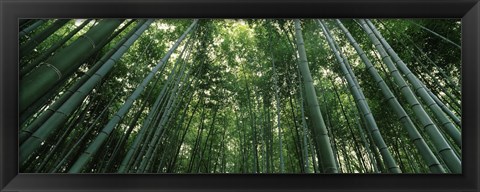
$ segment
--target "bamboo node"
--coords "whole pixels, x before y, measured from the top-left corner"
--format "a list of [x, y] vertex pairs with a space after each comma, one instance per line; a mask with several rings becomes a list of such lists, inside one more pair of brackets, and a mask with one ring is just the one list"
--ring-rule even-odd
[[49, 67], [54, 70], [58, 77], [58, 81], [59, 80], [62, 78], [62, 74], [60, 70], [58, 68], [51, 64], [47, 63], [43, 63], [40, 65], [44, 65], [48, 67]]
[[95, 50], [96, 45], [95, 47], [95, 42], [89, 37], [86, 35], [82, 35], [82, 37], [86, 38], [90, 43]]

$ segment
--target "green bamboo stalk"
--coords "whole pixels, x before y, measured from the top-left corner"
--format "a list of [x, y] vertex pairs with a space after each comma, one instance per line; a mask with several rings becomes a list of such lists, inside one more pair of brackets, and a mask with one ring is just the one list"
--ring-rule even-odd
[[280, 173], [282, 173], [285, 171], [283, 151], [282, 132], [281, 126], [280, 109], [281, 111], [280, 104], [279, 90], [278, 81], [278, 75], [276, 71], [275, 62], [275, 60], [272, 54], [271, 62], [272, 60], [272, 66], [274, 79], [275, 97], [277, 113], [276, 112], [277, 120], [277, 127], [279, 138], [279, 146], [280, 166]]
[[40, 20], [39, 20], [35, 22], [31, 25], [27, 27], [21, 31], [19, 33], [19, 37], [21, 38], [25, 36], [29, 33], [36, 29], [37, 28], [41, 25], [47, 21], [43, 19], [42, 19]]
[[115, 20], [105, 20], [101, 22], [96, 26], [91, 29], [85, 34], [67, 47], [62, 49], [56, 54], [34, 70], [29, 75], [24, 77], [20, 82], [19, 91], [19, 109], [20, 114], [39, 98], [43, 95], [68, 74], [82, 64], [85, 59], [92, 55], [100, 42], [111, 34], [121, 22], [122, 20], [113, 19]]
[[119, 95], [114, 95], [110, 100], [107, 105], [105, 105], [103, 110], [100, 113], [90, 125], [86, 130], [82, 136], [78, 139], [68, 152], [68, 153], [64, 155], [60, 162], [56, 163], [56, 166], [48, 172], [52, 173], [57, 172], [64, 163], [70, 156], [74, 151], [75, 153], [75, 148], [77, 148], [87, 137], [95, 127], [95, 125], [100, 119], [103, 115], [109, 108], [109, 107], [112, 103], [118, 96]]
[[[308, 133], [306, 120], [305, 115], [304, 104], [304, 100], [303, 91], [300, 89], [298, 89], [298, 92], [300, 96], [300, 97], [299, 101], [297, 98], [298, 103], [300, 107], [302, 123], [303, 149], [304, 162], [305, 166], [305, 171], [306, 173], [310, 173], [310, 170], [308, 156], [308, 146], [307, 142], [308, 138], [307, 137]], [[302, 84], [300, 77], [300, 72], [298, 68], [297, 67], [297, 72], [298, 76], [297, 77], [298, 87], [301, 87], [301, 82]]]
[[[141, 133], [135, 140], [134, 144], [129, 150], [122, 162], [119, 172], [124, 172], [133, 164], [137, 169], [140, 163], [141, 163], [143, 158], [146, 151], [149, 146], [148, 142], [152, 140], [154, 136], [156, 127], [159, 126], [161, 119], [164, 115], [166, 107], [168, 103], [170, 97], [167, 96], [167, 92], [171, 91], [172, 87], [176, 86], [173, 80], [177, 70], [178, 64], [181, 61], [177, 59], [162, 89], [152, 109], [154, 113], [150, 113], [146, 120], [144, 124], [142, 124]], [[136, 140], [145, 135], [145, 131], [142, 130], [148, 130], [150, 131], [144, 140], [145, 140], [141, 149], [137, 149], [143, 144]], [[182, 56], [185, 50], [186, 50], [186, 46], [184, 46], [181, 54]], [[166, 67], [163, 67], [160, 72], [161, 74]], [[133, 161], [131, 160], [135, 155], [137, 156]], [[187, 42], [186, 45], [190, 45]], [[190, 38], [189, 40], [189, 41], [193, 38]]]
[[295, 25], [296, 37], [299, 59], [299, 65], [300, 71], [303, 77], [304, 83], [304, 88], [306, 93], [308, 106], [312, 119], [313, 125], [312, 129], [314, 133], [317, 146], [322, 155], [322, 159], [323, 168], [324, 172], [329, 173], [336, 173], [338, 172], [329, 138], [328, 133], [318, 103], [315, 89], [313, 85], [313, 81], [308, 65], [300, 23], [299, 19], [294, 19]]
[[[61, 87], [65, 87], [63, 88], [65, 89], [70, 87], [69, 85], [65, 86], [64, 86], [65, 82], [71, 79], [70, 75], [75, 71], [72, 71], [66, 75], [61, 79], [55, 83], [54, 87], [51, 89], [37, 100], [24, 111], [20, 116], [20, 122], [24, 123], [26, 119], [30, 117], [35, 113], [43, 110], [38, 110], [40, 107], [45, 106], [47, 100], [48, 101], [51, 97], [52, 99], [54, 95], [59, 93], [59, 91], [56, 91]], [[92, 50], [92, 52], [95, 52], [99, 50], [109, 42], [113, 40], [116, 37], [124, 30], [125, 30], [128, 25], [134, 20], [132, 20], [126, 24], [121, 28], [120, 29], [115, 31], [110, 37], [102, 40], [101, 41], [97, 47], [97, 48]], [[77, 77], [72, 77], [72, 78], [76, 78]], [[70, 82], [74, 82], [73, 80]], [[75, 84], [77, 84], [76, 81]]]
[[[135, 114], [130, 123], [126, 132], [122, 137], [121, 141], [115, 145], [115, 149], [113, 151], [108, 163], [107, 164], [104, 168], [104, 170], [109, 170], [111, 166], [113, 161], [115, 161], [120, 150], [123, 150], [123, 148], [134, 128], [136, 127], [137, 123], [140, 119], [140, 117], [144, 111], [147, 106], [151, 97], [152, 93], [157, 85], [160, 79], [160, 78], [157, 77], [153, 83], [153, 84], [146, 95], [140, 108]], [[153, 41], [150, 41], [147, 45], [145, 49], [142, 54], [143, 55], [145, 54], [147, 49], [149, 48]], [[163, 67], [160, 73], [161, 74], [163, 70]]]
[[[205, 106], [205, 99], [203, 99], [202, 106], [202, 112], [200, 116], [200, 124], [198, 127], [198, 128], [195, 140], [194, 146], [190, 153], [190, 160], [189, 160], [187, 172], [192, 173], [192, 172], [194, 161], [196, 157], [199, 146], [200, 141], [201, 143], [201, 138], [204, 128], [204, 120], [206, 107]], [[204, 98], [203, 93], [201, 97]]]
[[[168, 82], [163, 86], [161, 93], [158, 96], [150, 110], [150, 111], [147, 117], [142, 124], [142, 126], [133, 143], [123, 159], [117, 172], [118, 173], [124, 173], [128, 171], [128, 169], [132, 163], [132, 159], [138, 151], [138, 149], [142, 143], [141, 144], [142, 140], [147, 133], [147, 131], [151, 127], [151, 122], [156, 120], [154, 116], [158, 113], [160, 112], [159, 108], [162, 108], [161, 103], [163, 101], [165, 90], [169, 87], [170, 81], [172, 75], [174, 70], [172, 70], [169, 76], [166, 81]], [[151, 140], [148, 138], [144, 140], [146, 141]], [[165, 68], [162, 68], [162, 72], [163, 70]], [[147, 137], [149, 136], [148, 134]]]
[[[461, 108], [460, 107], [456, 101], [459, 101], [456, 99], [452, 99], [452, 96], [449, 96], [451, 100], [446, 102], [451, 108], [451, 109], [447, 107], [431, 90], [427, 88], [427, 84], [426, 86], [424, 87], [432, 98], [439, 106], [454, 122], [457, 126], [461, 126], [461, 124], [460, 120], [457, 115], [456, 115], [450, 110], [452, 109], [453, 110], [458, 114], [457, 108]], [[438, 76], [433, 75], [435, 74], [430, 74], [430, 72], [418, 57], [411, 50], [410, 52], [411, 54], [416, 60], [420, 65], [420, 70], [416, 70], [416, 75], [420, 77], [420, 79], [427, 83], [429, 87], [433, 87], [425, 77], [421, 75], [422, 73], [434, 80], [436, 85], [437, 85], [441, 86], [438, 80]], [[441, 90], [449, 94], [446, 90], [446, 88], [445, 87], [441, 87]], [[459, 95], [455, 95], [456, 98], [459, 98]], [[451, 84], [447, 82], [448, 86], [449, 85]], [[453, 88], [452, 86], [449, 87]]]
[[[352, 124], [350, 121], [345, 108], [342, 102], [340, 95], [337, 90], [334, 79], [330, 76], [330, 81], [333, 89], [334, 95], [335, 95], [338, 102], [337, 102], [340, 107], [343, 116], [346, 122], [347, 126], [346, 126], [349, 133], [352, 138], [352, 142], [354, 146], [354, 152], [356, 156], [358, 161], [365, 167], [364, 161], [361, 154], [359, 145], [358, 145], [356, 137], [354, 132], [353, 131]], [[341, 78], [339, 75], [338, 77], [342, 79], [342, 84], [343, 89], [347, 89], [345, 92], [349, 91], [348, 88], [348, 82], [345, 82], [344, 78]], [[350, 106], [355, 106], [355, 103], [354, 105], [352, 101], [351, 103], [350, 97], [348, 97]], [[343, 59], [347, 60], [346, 59], [343, 55], [341, 55]], [[357, 110], [362, 110], [359, 108], [357, 108]], [[337, 50], [339, 50], [338, 46], [337, 48], [336, 46]], [[359, 85], [356, 82], [355, 85]], [[353, 95], [351, 91], [349, 92]], [[354, 115], [359, 115], [358, 113]], [[352, 74], [353, 72], [349, 73]]]
[[[442, 100], [445, 100], [456, 112], [456, 109], [461, 109], [461, 106], [459, 102], [462, 99], [453, 94], [444, 87], [442, 86], [440, 86], [440, 90], [437, 89], [437, 92], [443, 92], [448, 99], [448, 101], [446, 98]], [[435, 85], [440, 85], [440, 83], [438, 79], [430, 76], [433, 81], [434, 82], [429, 83], [429, 87], [433, 87], [431, 85], [431, 83], [437, 84]], [[424, 89], [428, 92], [430, 91], [428, 87], [422, 83], [424, 87]], [[442, 105], [444, 105], [443, 102]], [[441, 105], [439, 104], [438, 104], [439, 106]]]
[[117, 173], [123, 173], [127, 172], [128, 169], [130, 164], [131, 164], [131, 160], [134, 155], [135, 152], [137, 152], [138, 148], [141, 144], [142, 140], [147, 132], [148, 125], [149, 125], [152, 120], [154, 115], [158, 108], [161, 100], [161, 97], [157, 97], [157, 98], [147, 117], [144, 121], [140, 130], [135, 138], [135, 139], [127, 152], [121, 163], [119, 169], [118, 167]]
[[77, 33], [82, 29], [89, 23], [90, 23], [91, 19], [87, 19], [80, 25], [73, 30], [68, 33], [67, 35], [50, 47], [39, 56], [33, 61], [27, 64], [23, 67], [21, 68], [20, 72], [20, 76], [21, 78], [31, 71], [31, 70], [37, 66], [43, 61], [49, 57], [54, 52], [63, 45]]
[[[420, 83], [421, 81], [424, 87], [424, 88], [427, 92], [431, 92], [435, 91], [437, 94], [443, 91], [444, 95], [439, 95], [453, 110], [459, 114], [457, 109], [460, 109], [461, 107], [458, 101], [460, 101], [460, 97], [452, 93], [448, 90], [447, 91], [447, 87], [442, 86], [440, 81], [439, 81], [438, 77], [433, 74], [430, 74], [431, 70], [427, 69], [422, 63], [423, 62], [419, 62], [421, 66], [420, 69], [414, 70], [413, 73], [417, 78], [418, 76]], [[436, 100], [437, 106], [438, 104], [440, 108], [442, 108], [443, 102], [439, 100], [441, 103], [440, 105]], [[415, 55], [414, 57], [418, 62], [418, 59]], [[429, 89], [432, 87], [433, 91]], [[447, 111], [445, 113], [448, 115]], [[442, 111], [444, 111], [443, 108]]]
[[[152, 139], [148, 145], [148, 148], [142, 161], [138, 169], [137, 168], [137, 173], [143, 173], [146, 169], [147, 163], [151, 162], [150, 159], [153, 153], [158, 145], [161, 136], [164, 130], [166, 124], [170, 117], [171, 112], [173, 108], [176, 108], [178, 95], [179, 89], [179, 83], [180, 79], [184, 76], [185, 68], [185, 62], [184, 62], [180, 69], [180, 73], [173, 84], [174, 88], [171, 93], [166, 106], [166, 112], [161, 115], [163, 116], [159, 119], [160, 121], [157, 127], [155, 127], [155, 132]], [[186, 45], [182, 51], [179, 56], [180, 59], [177, 59], [177, 63], [182, 57], [189, 44], [190, 39], [186, 43]]]
[[[334, 125], [331, 120], [332, 119], [331, 116], [333, 116], [333, 112], [328, 104], [327, 98], [327, 94], [329, 92], [324, 92], [324, 90], [322, 90], [320, 91], [326, 93], [323, 97], [322, 102], [324, 104], [325, 108], [325, 113], [326, 125], [329, 135], [330, 138], [332, 138], [331, 141], [332, 150], [335, 157], [335, 162], [339, 168], [339, 172], [342, 173], [343, 171], [343, 167], [339, 158], [340, 157], [338, 148], [339, 148], [337, 144], [339, 142], [334, 138], [337, 138], [335, 132], [336, 129]], [[321, 87], [320, 87], [321, 89], [323, 88]], [[319, 159], [321, 159], [320, 156]]]
[[[459, 90], [460, 86], [452, 81], [452, 79], [446, 74], [444, 70], [435, 63], [417, 44], [413, 41], [411, 37], [402, 33], [400, 38], [406, 38], [421, 54], [421, 56], [424, 56], [429, 63], [432, 64], [435, 69], [439, 71], [442, 77], [442, 79], [445, 83], [447, 85], [453, 90], [454, 94], [457, 98], [460, 97], [461, 94]], [[379, 21], [379, 22], [390, 34], [394, 34], [398, 36], [398, 35], [395, 31], [391, 31], [383, 22]], [[421, 62], [420, 58], [413, 51], [409, 49], [409, 51], [417, 60], [417, 61]], [[399, 42], [406, 47], [409, 47], [402, 41]], [[423, 68], [427, 67], [426, 66], [426, 64], [425, 67], [421, 67]]]
[[[430, 71], [426, 72], [424, 71], [428, 75], [433, 79], [435, 79], [438, 83], [438, 80], [443, 80], [444, 83], [449, 86], [453, 93], [453, 94], [456, 98], [460, 98], [461, 93], [458, 89], [461, 87], [454, 83], [453, 82], [449, 76], [434, 62], [430, 58], [412, 39], [412, 38], [404, 34], [401, 34], [402, 38], [406, 38], [421, 54], [423, 56], [427, 59], [428, 63], [432, 64], [434, 69], [437, 69], [440, 73], [440, 74], [443, 79], [441, 79], [437, 75], [431, 74], [430, 75]], [[401, 44], [407, 48], [412, 56], [420, 63], [421, 67], [421, 69], [428, 70], [426, 66], [428, 65], [425, 65], [421, 64], [422, 62], [420, 58], [411, 50], [408, 47], [403, 41], [400, 41]], [[450, 109], [442, 107], [443, 106], [441, 105], [446, 106], [442, 103], [437, 102], [434, 97], [432, 97], [442, 109], [443, 110], [450, 116], [449, 112], [450, 113], [454, 114], [450, 111]], [[383, 22], [379, 21], [380, 24], [385, 27], [390, 34], [396, 34], [390, 30]], [[453, 119], [458, 118], [456, 116], [451, 118]], [[448, 109], [448, 112], [444, 110], [444, 109]], [[458, 105], [459, 104], [455, 102], [454, 104]], [[427, 92], [430, 91], [427, 88]], [[460, 124], [456, 124], [459, 125], [460, 127]], [[453, 106], [452, 107], [454, 110]], [[456, 113], [459, 114], [461, 113]]]
[[[170, 57], [174, 50], [178, 47], [181, 42], [185, 37], [197, 23], [199, 21], [196, 19], [185, 32], [176, 42], [172, 47], [166, 54], [164, 58], [159, 62], [145, 78], [142, 82], [126, 101], [123, 106], [119, 109], [115, 115], [108, 123], [104, 128], [91, 143], [85, 151], [70, 168], [69, 173], [76, 173], [81, 172], [83, 168], [99, 149], [119, 122], [128, 111], [132, 105], [135, 99], [139, 97], [141, 93], [156, 73]], [[150, 19], [146, 24], [149, 24], [153, 21]], [[138, 38], [138, 35], [135, 37]], [[144, 29], [146, 29], [146, 25]]]
[[[177, 64], [171, 71], [160, 93], [154, 106], [151, 110], [151, 116], [146, 120], [141, 129], [145, 129], [147, 134], [143, 142], [131, 147], [130, 150], [134, 150], [135, 153], [133, 153], [134, 157], [136, 155], [137, 157], [126, 165], [126, 169], [132, 166], [138, 168], [139, 164], [141, 161], [148, 146], [148, 142], [152, 140], [155, 130], [159, 123], [163, 113], [165, 113], [166, 106], [168, 102], [168, 97], [166, 93], [169, 92], [171, 87], [173, 87], [173, 82], [172, 78], [176, 70]], [[165, 67], [162, 67], [160, 74], [162, 74]], [[130, 170], [128, 171], [132, 172], [135, 170]], [[144, 137], [144, 134], [140, 136]], [[140, 145], [142, 147], [139, 149]]]
[[92, 106], [93, 102], [89, 102], [83, 109], [79, 110], [76, 110], [79, 112], [73, 117], [72, 117], [70, 121], [66, 127], [67, 127], [65, 131], [63, 132], [61, 136], [56, 139], [57, 140], [55, 144], [51, 147], [51, 149], [48, 153], [43, 159], [41, 165], [37, 166], [34, 172], [40, 172], [53, 156], [59, 152], [56, 152], [59, 147], [71, 133], [77, 124], [83, 122], [84, 119], [89, 108]]
[[[245, 83], [246, 93], [247, 100], [246, 103], [248, 111], [249, 117], [250, 126], [252, 134], [253, 134], [252, 139], [252, 151], [254, 159], [253, 172], [254, 173], [258, 172], [257, 171], [257, 164], [256, 145], [255, 125], [254, 121], [255, 117], [254, 112], [253, 114], [252, 109], [250, 95], [250, 89], [246, 78], [245, 71], [246, 71], [245, 67], [246, 63], [245, 62], [242, 66], [243, 75], [243, 79]], [[281, 165], [283, 160], [283, 158], [281, 161]], [[281, 150], [280, 153], [282, 153]]]
[[[189, 129], [190, 125], [191, 122], [198, 108], [198, 106], [200, 102], [198, 100], [197, 103], [196, 103], [186, 126], [185, 125], [185, 130], [182, 135], [180, 140], [176, 142], [175, 146], [177, 146], [175, 150], [174, 155], [167, 170], [167, 172], [172, 172], [175, 168], [175, 164], [177, 159], [179, 155], [182, 144], [185, 140], [185, 137]], [[188, 107], [192, 101], [192, 99], [195, 94], [190, 94], [190, 96], [186, 105], [184, 108], [183, 114], [181, 116], [180, 123], [178, 124], [176, 129], [178, 129], [180, 135], [180, 130], [182, 130], [183, 126], [184, 119], [187, 118], [187, 112], [189, 108]], [[191, 87], [194, 83], [191, 83], [190, 85]], [[198, 85], [198, 83], [195, 83], [195, 85]]]
[[37, 47], [40, 44], [51, 35], [70, 21], [70, 19], [58, 19], [45, 29], [33, 35], [27, 42], [20, 46], [19, 51], [19, 57], [21, 58], [26, 55], [32, 52], [36, 46]]
[[380, 39], [380, 43], [384, 46], [388, 53], [393, 59], [393, 60], [397, 65], [401, 72], [406, 76], [408, 81], [412, 84], [414, 88], [421, 98], [424, 101], [434, 114], [438, 121], [440, 122], [441, 126], [450, 137], [454, 140], [457, 145], [461, 147], [462, 143], [461, 138], [461, 133], [454, 125], [433, 99], [430, 96], [424, 87], [425, 87], [423, 83], [419, 81], [417, 77], [411, 72], [403, 61], [396, 53], [393, 49], [386, 41], [383, 37], [369, 20], [366, 20], [367, 25], [369, 26], [377, 38]]
[[[433, 79], [435, 85], [439, 85], [440, 82], [438, 81], [434, 75], [426, 74], [428, 75], [421, 75], [426, 73], [430, 73], [429, 69], [427, 69], [424, 67], [419, 67], [422, 68], [414, 71], [415, 75], [419, 77], [419, 80], [425, 82], [424, 87], [430, 96], [444, 112], [458, 127], [461, 127], [461, 123], [459, 117], [455, 114], [462, 114], [457, 110], [461, 107], [460, 106], [456, 101], [458, 101], [458, 99], [453, 99], [449, 96], [449, 100], [442, 98], [445, 102], [447, 104], [444, 104], [442, 100], [436, 96], [441, 91], [437, 90], [432, 90], [427, 87], [435, 88], [435, 87], [429, 79]], [[413, 57], [421, 64], [419, 65], [423, 65], [421, 61], [415, 56]], [[445, 93], [447, 93], [444, 87], [440, 87], [441, 90]], [[429, 76], [428, 80], [425, 76]]]
[[416, 146], [420, 152], [424, 160], [429, 166], [431, 172], [436, 173], [445, 173], [445, 171], [418, 131], [412, 121], [398, 101], [390, 89], [374, 67], [370, 61], [366, 56], [365, 52], [361, 49], [359, 45], [347, 29], [343, 25], [337, 18], [336, 23], [341, 29], [347, 37], [349, 41], [355, 49], [365, 65], [367, 70], [370, 74], [375, 80], [376, 84], [380, 87], [381, 91], [388, 103], [397, 115], [399, 120], [407, 131], [412, 141]]
[[[49, 110], [45, 111], [32, 122], [27, 126], [38, 126], [33, 128], [28, 128], [30, 132], [34, 131], [56, 110], [86, 81], [92, 76], [113, 53], [128, 39], [124, 38], [117, 42], [113, 49], [111, 49], [89, 69], [89, 71], [83, 75], [80, 79], [73, 81], [65, 86], [63, 82], [59, 82], [48, 92], [39, 99], [20, 115], [20, 120], [21, 124], [28, 122], [26, 120], [35, 113], [44, 110], [39, 110], [40, 107], [44, 106], [49, 99], [54, 95], [58, 93], [56, 90], [63, 86], [66, 90], [59, 98], [55, 100], [55, 102], [49, 106]], [[133, 22], [133, 20], [129, 22], [107, 39], [102, 40], [102, 44], [109, 42], [115, 37], [123, 31], [129, 25]], [[127, 36], [128, 37], [132, 35], [136, 31], [132, 29]], [[68, 79], [66, 76], [61, 81]], [[21, 126], [23, 127], [26, 125]], [[23, 140], [20, 141], [23, 142]]]
[[350, 88], [358, 106], [366, 120], [366, 124], [369, 128], [374, 140], [376, 145], [379, 149], [383, 159], [386, 164], [390, 173], [402, 173], [398, 166], [395, 160], [388, 149], [378, 127], [362, 91], [359, 86], [355, 81], [353, 71], [351, 72], [347, 69], [346, 65], [349, 65], [347, 60], [342, 57], [340, 52], [337, 50], [336, 45], [332, 38], [328, 28], [324, 25], [323, 21], [316, 20], [317, 24], [321, 27], [326, 37], [330, 47], [334, 53], [336, 58], [340, 64], [341, 69], [350, 86]]
[[127, 41], [127, 37], [132, 36], [135, 32], [144, 22], [143, 20], [136, 28], [132, 30], [123, 38], [116, 44], [114, 48], [109, 50], [101, 59], [94, 64], [92, 68], [90, 68], [88, 72], [84, 75], [65, 91], [54, 103], [50, 105], [48, 109], [43, 112], [31, 123], [25, 128], [20, 131], [19, 136], [19, 143], [22, 144], [29, 137], [57, 111], [76, 91], [95, 74], [112, 55]]
[[448, 168], [455, 173], [461, 173], [461, 163], [459, 159], [455, 154], [442, 135], [439, 131], [437, 127], [425, 111], [413, 92], [407, 84], [389, 56], [386, 51], [383, 47], [380, 42], [364, 20], [360, 20], [361, 28], [366, 32], [380, 54], [390, 73], [393, 77], [395, 82], [400, 88], [401, 93], [402, 93], [412, 109], [417, 116], [424, 129], [430, 137], [434, 145], [441, 156], [442, 160], [446, 162]]
[[32, 153], [39, 147], [42, 142], [46, 139], [62, 125], [68, 117], [84, 99], [93, 88], [97, 84], [101, 81], [106, 74], [112, 69], [114, 65], [128, 49], [139, 37], [152, 21], [151, 20], [141, 26], [115, 53], [111, 56], [109, 60], [104, 63], [101, 68], [86, 81], [73, 95], [69, 97], [49, 119], [41, 126], [21, 145], [20, 150], [20, 162], [22, 162]]
[[461, 121], [452, 111], [448, 109], [448, 107], [441, 102], [437, 96], [433, 94], [430, 90], [426, 89], [426, 87], [424, 87], [427, 91], [428, 93], [432, 98], [449, 117], [459, 126], [461, 126]]

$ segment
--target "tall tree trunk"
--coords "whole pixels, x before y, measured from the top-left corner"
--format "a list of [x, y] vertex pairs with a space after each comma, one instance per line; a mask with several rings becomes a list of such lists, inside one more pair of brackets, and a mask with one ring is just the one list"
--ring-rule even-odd
[[338, 19], [336, 21], [338, 25], [346, 35], [349, 41], [353, 46], [365, 65], [367, 70], [372, 76], [375, 80], [376, 84], [380, 87], [381, 91], [388, 103], [395, 112], [397, 114], [398, 118], [407, 131], [411, 139], [414, 143], [421, 154], [424, 160], [429, 166], [431, 172], [436, 173], [444, 173], [445, 171], [418, 131], [412, 121], [398, 101], [391, 91], [390, 89], [369, 60], [366, 56], [365, 52], [361, 49], [359, 45], [353, 37], [349, 32]]
[[32, 122], [25, 128], [21, 130], [19, 138], [20, 145], [29, 137], [57, 111], [77, 90], [95, 74], [97, 73], [98, 69], [100, 69], [107, 60], [111, 58], [114, 53], [127, 41], [127, 37], [129, 37], [133, 35], [136, 29], [142, 26], [140, 22], [139, 25], [116, 44], [114, 48], [110, 50], [87, 71], [89, 72], [86, 73], [65, 91], [55, 102], [50, 105], [48, 109], [43, 112]]
[[39, 56], [29, 63], [24, 65], [20, 70], [20, 78], [21, 78], [31, 71], [34, 67], [38, 66], [41, 62], [48, 58], [54, 52], [63, 45], [77, 33], [82, 29], [89, 23], [90, 23], [91, 19], [87, 19], [89, 20], [86, 20], [80, 25], [73, 30], [68, 33], [67, 35], [50, 47]]
[[91, 29], [85, 34], [67, 47], [61, 50], [56, 54], [34, 70], [29, 75], [24, 77], [20, 82], [19, 89], [19, 110], [21, 114], [34, 102], [43, 95], [62, 79], [78, 68], [85, 60], [100, 48], [103, 47], [100, 42], [109, 36], [120, 24], [122, 20], [105, 20], [101, 22], [96, 26]]
[[[69, 171], [71, 173], [76, 173], [81, 172], [83, 168], [88, 162], [92, 158], [108, 137], [113, 130], [116, 125], [123, 117], [127, 113], [129, 109], [132, 105], [136, 98], [138, 98], [142, 92], [158, 70], [164, 65], [170, 57], [173, 52], [192, 29], [196, 25], [199, 20], [194, 20], [194, 21], [181, 37], [177, 40], [170, 50], [166, 53], [165, 57], [159, 62], [145, 78], [142, 82], [127, 100], [123, 106], [119, 110], [99, 134], [92, 142], [90, 145], [74, 164], [72, 166]], [[149, 20], [146, 24], [144, 30], [153, 20]], [[138, 38], [138, 35], [135, 37]]]
[[388, 54], [386, 52], [381, 43], [372, 31], [364, 20], [360, 20], [360, 23], [363, 29], [368, 35], [370, 39], [373, 43], [383, 59], [383, 60], [394, 79], [395, 83], [400, 87], [400, 90], [409, 104], [417, 116], [423, 127], [426, 131], [430, 137], [437, 151], [441, 154], [442, 160], [444, 160], [450, 170], [455, 173], [461, 173], [461, 163], [460, 161], [446, 141], [436, 126], [418, 101], [416, 97], [401, 75]]
[[304, 83], [304, 88], [306, 93], [308, 106], [309, 108], [311, 118], [313, 122], [312, 125], [313, 125], [312, 129], [316, 139], [317, 147], [321, 153], [323, 169], [326, 173], [336, 173], [338, 172], [328, 134], [318, 103], [315, 89], [313, 85], [313, 80], [310, 71], [308, 67], [308, 63], [306, 55], [300, 23], [299, 19], [295, 19], [296, 38], [299, 58], [299, 65], [300, 71], [303, 77]]
[[33, 152], [40, 146], [42, 142], [46, 139], [65, 122], [70, 114], [75, 110], [78, 105], [80, 105], [89, 92], [93, 89], [95, 85], [99, 83], [104, 76], [108, 73], [118, 59], [127, 51], [128, 47], [132, 45], [142, 32], [147, 28], [148, 25], [144, 25], [134, 33], [138, 33], [131, 37], [124, 44], [120, 49], [116, 51], [114, 55], [91, 77], [67, 100], [63, 103], [59, 109], [41, 126], [20, 146], [20, 162], [22, 162]]
[[406, 65], [401, 59], [378, 31], [368, 19], [367, 24], [370, 28], [380, 41], [380, 42], [387, 51], [388, 53], [393, 59], [397, 66], [403, 74], [407, 77], [408, 81], [412, 84], [417, 93], [426, 104], [431, 110], [434, 114], [437, 119], [440, 123], [442, 128], [444, 128], [445, 132], [452, 138], [459, 147], [462, 144], [461, 139], [461, 133], [448, 118], [445, 114], [432, 98], [429, 95], [425, 88], [424, 84], [418, 80], [418, 78], [410, 71]]
[[84, 142], [84, 141], [91, 132], [96, 126], [95, 127], [96, 124], [107, 110], [112, 103], [118, 96], [118, 95], [113, 96], [108, 103], [100, 113], [90, 125], [84, 132], [82, 136], [76, 141], [70, 149], [67, 154], [63, 155], [61, 161], [55, 164], [56, 166], [48, 171], [51, 173], [57, 172], [64, 163], [70, 156], [80, 144], [80, 143]]
[[370, 109], [362, 92], [358, 84], [354, 79], [354, 74], [348, 70], [346, 66], [349, 65], [347, 60], [341, 56], [341, 53], [337, 50], [336, 45], [327, 27], [323, 23], [318, 20], [316, 20], [321, 27], [326, 37], [330, 47], [331, 48], [340, 64], [340, 67], [343, 73], [349, 84], [354, 97], [356, 102], [364, 117], [372, 135], [376, 145], [379, 149], [383, 159], [386, 164], [388, 168], [389, 172], [396, 173], [402, 173], [398, 166], [395, 160], [388, 149], [378, 127]]

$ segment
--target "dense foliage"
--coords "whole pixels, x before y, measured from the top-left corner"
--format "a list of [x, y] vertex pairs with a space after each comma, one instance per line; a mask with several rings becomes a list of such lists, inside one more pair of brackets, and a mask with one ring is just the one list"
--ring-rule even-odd
[[133, 20], [108, 19], [100, 20], [53, 19], [49, 20], [20, 20], [19, 99], [19, 163], [21, 172], [124, 173], [461, 173], [461, 76], [460, 21], [452, 19], [347, 19], [305, 20], [261, 19], [199, 19], [143, 19]]

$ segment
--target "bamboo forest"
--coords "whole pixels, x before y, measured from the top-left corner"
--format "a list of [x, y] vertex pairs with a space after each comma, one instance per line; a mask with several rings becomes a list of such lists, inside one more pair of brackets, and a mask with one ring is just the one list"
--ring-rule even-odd
[[233, 173], [237, 174], [270, 173], [462, 173], [461, 98], [461, 19], [19, 19], [19, 107], [19, 173]]

